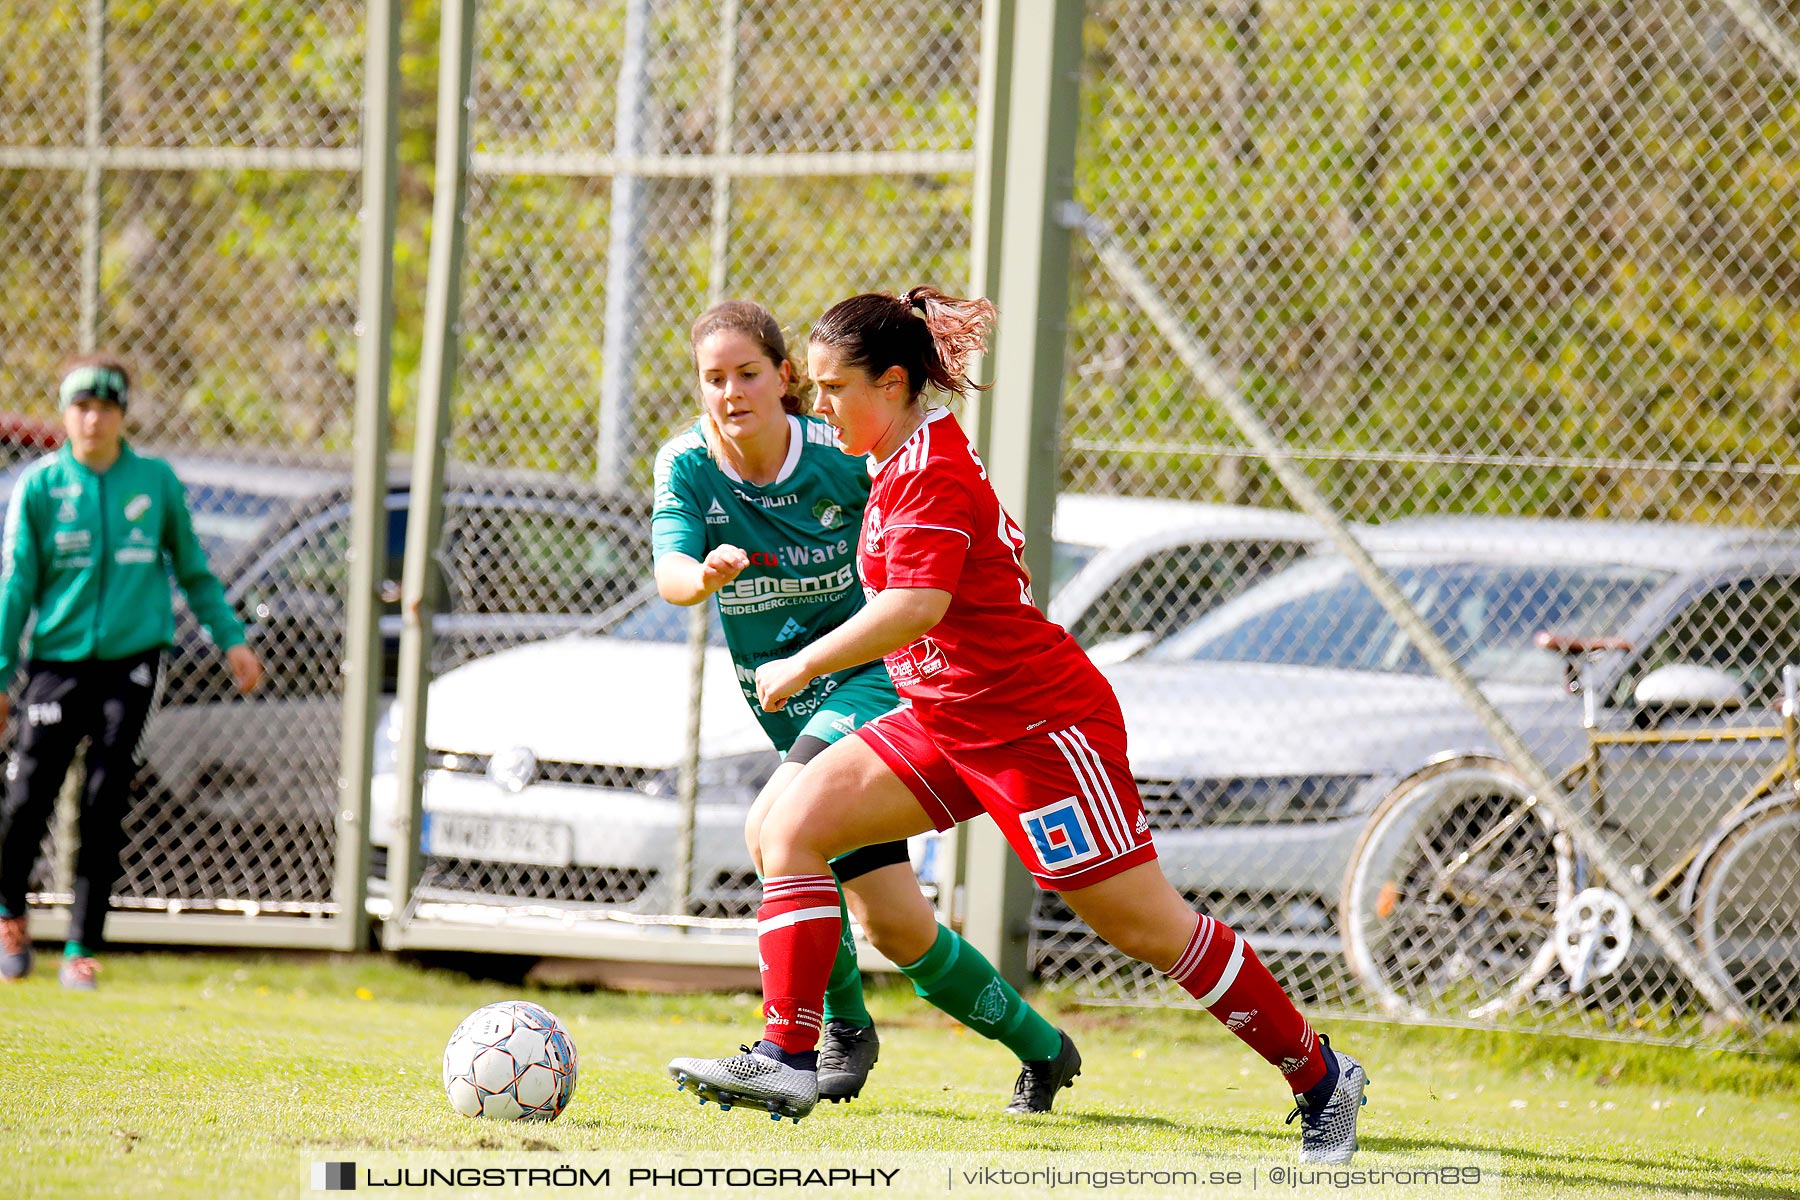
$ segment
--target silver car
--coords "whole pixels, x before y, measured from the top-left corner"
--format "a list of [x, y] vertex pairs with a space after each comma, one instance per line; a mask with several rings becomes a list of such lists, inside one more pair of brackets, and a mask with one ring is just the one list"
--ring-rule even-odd
[[[1167, 873], [1198, 903], [1272, 950], [1337, 955], [1340, 947], [1337, 909], [1353, 851], [1379, 801], [1448, 758], [1495, 755], [1492, 740], [1339, 555], [1320, 553], [1251, 588], [1139, 657], [1107, 669], [1126, 714], [1134, 770]], [[1673, 524], [1437, 517], [1399, 523], [1362, 534], [1370, 549], [1550, 771], [1566, 770], [1585, 753], [1582, 701], [1568, 686], [1566, 657], [1538, 646], [1535, 635], [1614, 636], [1635, 648], [1596, 661], [1592, 683], [1602, 728], [1712, 720], [1769, 724], [1782, 664], [1800, 660], [1800, 538]], [[1647, 872], [1689, 837], [1705, 798], [1746, 783], [1766, 767], [1767, 748], [1726, 742], [1640, 754], [1632, 763], [1643, 785], [1623, 789], [1607, 818]], [[1065, 914], [1047, 897], [1033, 922], [1040, 946], [1069, 935]]]

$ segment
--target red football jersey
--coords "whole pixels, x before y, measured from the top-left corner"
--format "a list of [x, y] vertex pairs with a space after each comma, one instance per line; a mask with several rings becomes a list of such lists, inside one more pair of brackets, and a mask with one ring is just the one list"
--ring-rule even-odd
[[1014, 740], [1039, 729], [1060, 729], [1083, 719], [1112, 698], [1110, 686], [1073, 639], [1032, 605], [1020, 557], [1024, 534], [1000, 505], [979, 459], [952, 413], [940, 408], [891, 457], [870, 467], [873, 483], [865, 517], [858, 565], [869, 596], [889, 588], [936, 588], [952, 593], [945, 617], [923, 637], [884, 658], [898, 692], [911, 702], [922, 726], [946, 748], [978, 748]]

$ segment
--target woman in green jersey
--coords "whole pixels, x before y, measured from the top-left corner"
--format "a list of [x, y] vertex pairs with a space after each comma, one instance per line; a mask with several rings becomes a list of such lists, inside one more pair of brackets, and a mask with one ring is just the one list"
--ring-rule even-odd
[[7, 511], [3, 562], [0, 566], [0, 730], [11, 716], [5, 692], [18, 668], [20, 640], [31, 624], [17, 739], [0, 804], [0, 981], [22, 978], [33, 965], [25, 912], [28, 879], [57, 796], [78, 745], [87, 740], [72, 906], [59, 979], [68, 989], [93, 990], [111, 889], [121, 869], [122, 829], [138, 741], [153, 699], [163, 649], [174, 641], [172, 584], [179, 584], [195, 614], [223, 652], [235, 684], [246, 694], [258, 685], [263, 670], [193, 531], [184, 488], [165, 461], [136, 454], [122, 438], [130, 380], [122, 362], [110, 356], [91, 355], [67, 362], [58, 393], [68, 442], [21, 474]]
[[[813, 756], [899, 702], [880, 661], [819, 678], [776, 713], [763, 712], [754, 692], [756, 667], [792, 653], [841, 625], [865, 604], [854, 561], [871, 480], [864, 459], [843, 454], [829, 425], [804, 413], [803, 380], [789, 356], [779, 325], [762, 305], [735, 299], [710, 308], [690, 332], [702, 407], [697, 424], [662, 447], [656, 460], [653, 532], [656, 583], [664, 600], [690, 606], [714, 596], [744, 697], [784, 759], [753, 805], [746, 823], [746, 840], [760, 875], [759, 829], [764, 814]], [[938, 922], [911, 869], [903, 841], [853, 851], [831, 863], [844, 899], [872, 943], [910, 979], [919, 995], [972, 1029], [1009, 1047], [1023, 1063], [1008, 1112], [1044, 1112], [1052, 1107], [1055, 1080], [1071, 1079], [1080, 1061], [1072, 1043], [1026, 1004], [975, 948]], [[878, 1054], [878, 1039], [863, 1001], [848, 922], [822, 1012], [792, 1014], [795, 1021], [822, 1025], [818, 1063], [820, 1096], [834, 1101], [857, 1096]]]

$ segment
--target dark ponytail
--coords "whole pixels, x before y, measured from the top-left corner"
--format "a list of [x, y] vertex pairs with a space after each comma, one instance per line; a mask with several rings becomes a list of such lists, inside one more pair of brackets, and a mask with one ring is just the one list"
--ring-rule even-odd
[[986, 298], [962, 299], [949, 296], [934, 287], [922, 286], [911, 289], [903, 296], [866, 292], [833, 305], [813, 327], [809, 342], [837, 349], [847, 363], [875, 379], [896, 365], [906, 372], [910, 397], [916, 400], [928, 384], [947, 394], [965, 395], [972, 390], [987, 390], [987, 386], [974, 383], [966, 376], [970, 359], [986, 349], [986, 338], [996, 316], [994, 307]]

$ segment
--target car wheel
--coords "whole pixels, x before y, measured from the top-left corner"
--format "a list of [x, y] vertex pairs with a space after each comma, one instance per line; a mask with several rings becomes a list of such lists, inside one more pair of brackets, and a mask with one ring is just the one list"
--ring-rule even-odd
[[1793, 864], [1800, 861], [1800, 801], [1789, 799], [1747, 810], [1719, 840], [1699, 869], [1699, 881], [1692, 916], [1700, 952], [1715, 974], [1730, 982], [1746, 1005], [1772, 1021], [1785, 1022], [1800, 1014], [1800, 904]]
[[1543, 980], [1556, 961], [1551, 936], [1559, 906], [1573, 895], [1573, 855], [1522, 779], [1506, 763], [1468, 756], [1440, 763], [1402, 782], [1377, 806], [1351, 857], [1339, 916], [1347, 959], [1355, 976], [1388, 1015], [1484, 1017], [1513, 1004]]

